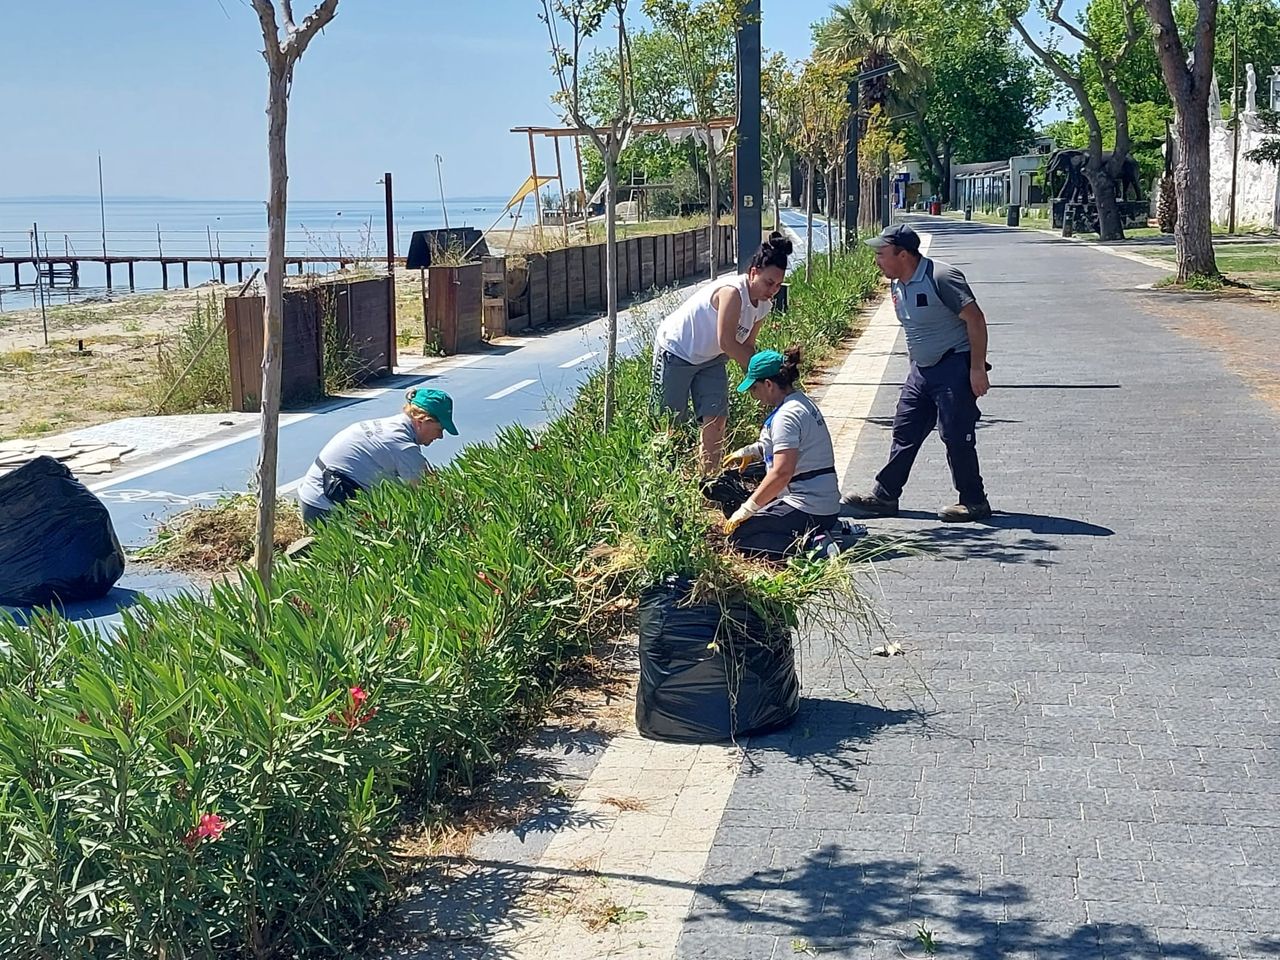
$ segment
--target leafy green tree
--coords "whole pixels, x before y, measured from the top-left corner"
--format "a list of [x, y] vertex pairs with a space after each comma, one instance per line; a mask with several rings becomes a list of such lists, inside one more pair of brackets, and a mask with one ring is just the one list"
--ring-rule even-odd
[[[606, 236], [606, 281], [607, 335], [605, 374], [604, 430], [611, 428], [615, 402], [617, 339], [617, 262], [616, 201], [618, 181], [618, 157], [629, 142], [636, 119], [626, 17], [627, 0], [541, 0], [542, 10], [540, 17], [547, 28], [552, 58], [552, 71], [560, 85], [553, 101], [577, 128], [588, 137], [603, 159], [607, 184], [605, 216]], [[585, 43], [601, 32], [608, 14], [613, 14], [617, 70], [614, 97], [603, 114], [603, 126], [584, 99], [581, 72]]]
[[765, 58], [762, 67], [761, 81], [762, 99], [762, 139], [765, 174], [764, 179], [772, 201], [774, 213], [774, 230], [780, 230], [779, 189], [778, 185], [782, 166], [790, 150], [789, 144], [794, 135], [797, 119], [787, 104], [794, 99], [793, 91], [798, 80], [792, 67], [783, 54], [775, 53]]
[[1010, 40], [1007, 29], [991, 22], [989, 15], [985, 20], [975, 17], [955, 26], [955, 30], [934, 30], [921, 44], [917, 85], [904, 88], [898, 101], [909, 116], [901, 126], [907, 146], [914, 155], [927, 161], [928, 178], [943, 200], [948, 200], [951, 164], [1007, 158], [1024, 152], [1035, 137], [1034, 118], [1048, 102], [1048, 86], [1044, 78]]
[[[686, 118], [694, 121], [705, 152], [709, 190], [709, 213], [711, 236], [716, 236], [719, 210], [719, 162], [731, 148], [732, 140], [729, 131], [713, 128], [712, 121], [735, 112], [736, 83], [733, 40], [740, 9], [735, 0], [644, 0], [644, 9], [654, 22], [669, 33], [673, 41], [678, 82], [682, 87], [687, 110]], [[713, 280], [717, 272], [716, 257], [711, 257], [710, 274]]]
[[[1091, 184], [1098, 215], [1100, 237], [1105, 240], [1124, 239], [1124, 230], [1116, 195], [1116, 187], [1131, 146], [1129, 102], [1120, 84], [1121, 66], [1147, 38], [1139, 23], [1141, 0], [1117, 0], [1124, 36], [1116, 43], [1112, 30], [1101, 30], [1095, 22], [1092, 32], [1085, 18], [1073, 23], [1062, 14], [1062, 0], [997, 0], [999, 7], [1027, 48], [1034, 54], [1054, 78], [1074, 96], [1087, 131], [1087, 159], [1082, 172]], [[1035, 38], [1025, 24], [1031, 3], [1049, 26], [1048, 38]], [[1114, 122], [1113, 149], [1105, 154], [1105, 133], [1099, 111], [1105, 102]], [[1077, 53], [1067, 54], [1059, 47], [1064, 38], [1080, 46]]]

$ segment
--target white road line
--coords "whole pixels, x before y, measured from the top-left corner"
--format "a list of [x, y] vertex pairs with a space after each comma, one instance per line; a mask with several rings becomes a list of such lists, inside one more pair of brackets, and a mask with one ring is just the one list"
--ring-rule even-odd
[[[237, 432], [233, 435], [218, 441], [198, 447], [151, 465], [89, 486], [89, 490], [94, 492], [112, 487], [165, 469], [178, 464], [231, 445], [260, 434], [260, 427], [256, 426], [249, 430]], [[286, 423], [286, 417], [281, 417], [281, 427], [303, 421], [317, 415], [313, 412], [290, 415]]]
[[592, 351], [582, 355], [559, 365], [559, 368], [564, 369], [572, 368], [597, 356], [598, 351]]
[[537, 382], [535, 379], [525, 379], [486, 397], [485, 400], [494, 400], [501, 399], [520, 390]]
[[[137, 470], [105, 479], [88, 487], [93, 492], [113, 487], [207, 454], [260, 434], [260, 428], [255, 426], [217, 441], [197, 447]], [[445, 358], [427, 358], [427, 362], [415, 368], [404, 371], [408, 375], [435, 376], [468, 366], [485, 358], [484, 353]], [[400, 387], [358, 389], [338, 394], [341, 399], [366, 400], [402, 390]], [[304, 421], [328, 410], [282, 415], [281, 428]]]

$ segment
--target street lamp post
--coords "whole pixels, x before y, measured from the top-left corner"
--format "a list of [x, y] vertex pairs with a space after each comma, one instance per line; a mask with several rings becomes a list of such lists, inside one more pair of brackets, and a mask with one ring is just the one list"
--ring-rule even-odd
[[860, 136], [859, 92], [861, 83], [893, 73], [901, 66], [895, 61], [879, 67], [849, 76], [847, 99], [849, 106], [849, 126], [845, 162], [846, 181], [845, 230], [846, 236], [856, 242], [860, 201], [860, 188], [858, 166], [858, 143]]
[[744, 0], [741, 9], [742, 17], [737, 34], [737, 74], [738, 106], [735, 170], [737, 189], [735, 201], [735, 229], [737, 240], [737, 263], [739, 272], [745, 273], [762, 236], [761, 196], [762, 192], [761, 81], [761, 0]]

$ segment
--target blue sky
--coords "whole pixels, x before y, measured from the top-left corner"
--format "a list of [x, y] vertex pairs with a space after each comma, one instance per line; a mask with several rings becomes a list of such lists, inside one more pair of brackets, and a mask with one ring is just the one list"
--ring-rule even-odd
[[[0, 196], [97, 195], [96, 154], [102, 152], [108, 194], [220, 199], [263, 197], [266, 187], [265, 132], [265, 74], [258, 24], [247, 0], [46, 0], [7, 5], [0, 40], [0, 98], [10, 109], [0, 148]], [[509, 193], [528, 173], [527, 143], [511, 126], [556, 122], [547, 101], [554, 88], [539, 0], [341, 0], [338, 16], [326, 34], [316, 38], [296, 71], [290, 118], [290, 196], [300, 199], [356, 199], [381, 195], [375, 183], [385, 169], [394, 172], [397, 196], [418, 199], [437, 197], [434, 154], [443, 156], [445, 191], [450, 196]], [[810, 51], [809, 25], [829, 10], [830, 0], [763, 0], [764, 45], [799, 59]], [[548, 145], [539, 166], [555, 162]]]

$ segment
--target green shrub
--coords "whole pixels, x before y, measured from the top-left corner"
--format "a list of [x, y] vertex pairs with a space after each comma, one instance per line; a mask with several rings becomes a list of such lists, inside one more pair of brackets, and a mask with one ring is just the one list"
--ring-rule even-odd
[[[783, 569], [746, 563], [731, 557], [690, 476], [692, 437], [658, 431], [647, 413], [648, 358], [620, 363], [615, 427], [601, 433], [602, 385], [598, 376], [584, 387], [574, 408], [540, 433], [509, 427], [492, 443], [475, 445], [415, 488], [385, 484], [342, 508], [345, 516], [321, 530], [305, 559], [281, 563], [269, 596], [250, 573], [201, 597], [138, 604], [111, 640], [49, 614], [24, 627], [0, 620], [0, 943], [26, 958], [349, 956], [360, 925], [386, 903], [397, 876], [388, 843], [409, 816], [429, 810], [451, 786], [472, 782], [514, 733], [537, 719], [565, 664], [616, 623], [605, 608], [673, 572], [692, 573], [702, 599], [745, 599], [793, 622], [804, 602], [823, 595], [857, 607], [865, 602], [848, 588], [856, 564], [795, 561]], [[777, 319], [769, 338], [818, 348], [849, 331], [849, 313], [867, 289], [864, 254], [793, 289], [793, 312]]]

